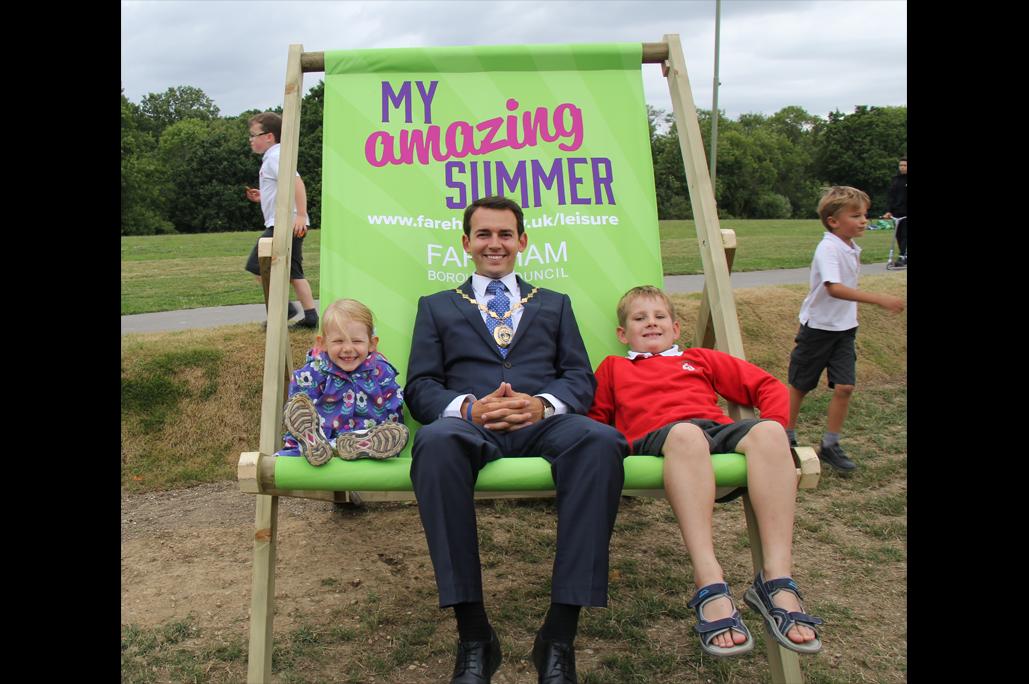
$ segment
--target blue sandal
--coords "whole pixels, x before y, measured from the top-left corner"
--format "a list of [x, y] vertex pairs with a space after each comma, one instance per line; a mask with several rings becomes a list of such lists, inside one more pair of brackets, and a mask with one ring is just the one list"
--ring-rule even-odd
[[[764, 581], [762, 570], [755, 579], [754, 584], [746, 591], [744, 599], [748, 606], [761, 613], [769, 634], [784, 648], [802, 654], [816, 654], [822, 649], [819, 632], [816, 625], [825, 624], [822, 619], [808, 615], [802, 612], [791, 612], [775, 604], [772, 597], [780, 591], [789, 591], [797, 596], [798, 602], [802, 600], [802, 596], [792, 578], [787, 577]], [[797, 622], [811, 628], [817, 637], [812, 641], [799, 643], [792, 641], [787, 635], [789, 631]]]
[[[730, 657], [747, 653], [754, 648], [754, 640], [751, 634], [743, 622], [732, 598], [729, 586], [724, 583], [713, 583], [699, 589], [694, 596], [686, 605], [690, 608], [696, 608], [699, 624], [693, 628], [700, 634], [700, 647], [706, 653], [714, 657]], [[733, 604], [734, 611], [731, 617], [710, 621], [706, 620], [703, 614], [704, 605], [708, 602], [722, 596], [727, 597]], [[746, 636], [746, 642], [727, 648], [712, 646], [711, 642], [714, 638], [731, 629], [736, 630]]]

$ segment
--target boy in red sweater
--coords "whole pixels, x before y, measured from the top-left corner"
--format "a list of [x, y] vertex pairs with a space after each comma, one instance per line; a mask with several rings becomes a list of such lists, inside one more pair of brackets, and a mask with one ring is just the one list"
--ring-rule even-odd
[[[803, 614], [799, 591], [790, 577], [794, 512], [797, 483], [795, 469], [784, 427], [789, 411], [788, 391], [780, 381], [756, 366], [721, 352], [700, 348], [680, 351], [675, 343], [681, 333], [672, 302], [665, 292], [653, 286], [640, 286], [625, 294], [618, 305], [618, 340], [631, 348], [627, 357], [608, 356], [595, 371], [598, 384], [589, 416], [624, 433], [635, 455], [664, 456], [664, 485], [694, 568], [696, 594], [687, 606], [697, 609], [701, 648], [711, 656], [726, 657], [750, 652], [755, 642], [740, 618], [714, 552], [711, 526], [716, 483], [710, 454], [737, 452], [746, 456], [748, 489], [761, 532], [764, 566], [744, 597], [747, 604], [760, 612], [778, 644], [799, 653], [816, 653], [822, 649], [815, 626], [823, 620]], [[717, 407], [718, 394], [731, 402], [758, 408], [763, 418], [734, 422]]]

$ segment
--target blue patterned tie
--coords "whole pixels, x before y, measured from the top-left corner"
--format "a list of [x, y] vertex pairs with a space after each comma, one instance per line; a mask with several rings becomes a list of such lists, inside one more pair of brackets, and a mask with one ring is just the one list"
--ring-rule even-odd
[[[494, 295], [492, 300], [487, 305], [487, 309], [497, 314], [502, 320], [498, 320], [488, 315], [486, 320], [489, 331], [492, 335], [496, 328], [504, 322], [513, 329], [513, 317], [502, 318], [510, 310], [510, 301], [506, 294], [506, 288], [502, 282], [497, 280], [493, 280], [487, 286], [486, 293], [490, 295]], [[506, 358], [508, 349], [498, 344], [498, 349], [503, 357]]]

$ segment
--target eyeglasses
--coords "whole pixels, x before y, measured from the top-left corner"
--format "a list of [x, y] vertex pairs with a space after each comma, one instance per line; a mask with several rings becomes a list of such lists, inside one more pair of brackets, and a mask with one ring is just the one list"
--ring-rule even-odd
[[252, 139], [261, 135], [271, 134], [270, 133], [272, 132], [254, 133], [251, 132], [249, 135], [249, 138]]

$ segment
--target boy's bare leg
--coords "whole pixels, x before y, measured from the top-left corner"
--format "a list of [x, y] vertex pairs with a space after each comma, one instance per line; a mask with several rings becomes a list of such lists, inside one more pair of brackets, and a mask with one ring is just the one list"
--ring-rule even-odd
[[827, 431], [835, 433], [840, 433], [847, 415], [852, 394], [854, 389], [854, 385], [835, 385], [828, 412], [828, 420]]
[[306, 311], [315, 308], [311, 287], [306, 279], [294, 279], [290, 281], [301, 305], [303, 310]]
[[800, 409], [807, 392], [799, 390], [788, 384], [790, 405], [788, 422], [785, 429], [795, 430]]
[[[769, 421], [756, 424], [736, 446], [736, 452], [746, 455], [748, 491], [761, 534], [765, 581], [792, 575], [791, 556], [797, 481], [796, 472], [785, 431], [778, 423]], [[790, 611], [799, 612], [801, 608], [796, 596], [790, 592], [780, 591], [773, 598], [776, 604]], [[809, 627], [798, 624], [787, 633], [788, 638], [797, 643], [814, 640], [816, 633]]]
[[[694, 569], [694, 581], [698, 589], [709, 584], [724, 582], [722, 570], [714, 554], [712, 531], [712, 520], [715, 492], [715, 480], [707, 438], [699, 427], [685, 422], [672, 427], [662, 450], [664, 456], [663, 473], [666, 493], [677, 520]], [[726, 596], [705, 604], [704, 617], [710, 621], [733, 616], [732, 602]], [[735, 629], [715, 636], [711, 643], [716, 647], [727, 648], [746, 642], [746, 636]]]

